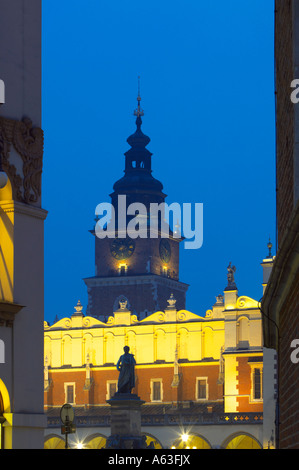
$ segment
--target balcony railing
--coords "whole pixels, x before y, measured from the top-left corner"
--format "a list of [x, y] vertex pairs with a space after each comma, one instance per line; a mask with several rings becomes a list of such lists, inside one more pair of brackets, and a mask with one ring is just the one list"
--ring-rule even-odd
[[[141, 420], [141, 426], [166, 426], [189, 425], [198, 425], [202, 426], [213, 425], [242, 425], [263, 424], [263, 413], [255, 413], [251, 412], [247, 413], [215, 413], [210, 413], [167, 413], [159, 415], [142, 415]], [[99, 410], [97, 410], [93, 416], [90, 412], [84, 416], [83, 413], [76, 417], [76, 427], [110, 427], [110, 414], [100, 415]], [[48, 416], [48, 428], [55, 428], [61, 425], [59, 416]]]

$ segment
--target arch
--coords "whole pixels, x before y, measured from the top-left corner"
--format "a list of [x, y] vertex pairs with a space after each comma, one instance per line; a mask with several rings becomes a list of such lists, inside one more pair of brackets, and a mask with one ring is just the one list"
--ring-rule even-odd
[[222, 448], [227, 449], [258, 449], [262, 449], [262, 446], [256, 438], [250, 434], [245, 432], [241, 432], [243, 433], [236, 433], [230, 436], [226, 439], [222, 445]]
[[46, 437], [44, 441], [44, 449], [49, 449], [53, 450], [60, 449], [65, 449], [65, 441], [59, 436], [55, 434], [51, 434]]
[[106, 436], [98, 433], [86, 437], [82, 444], [84, 449], [101, 449], [105, 448], [106, 444], [107, 438]]
[[212, 447], [208, 440], [201, 435], [195, 433], [189, 434], [185, 433], [187, 434], [182, 434], [179, 438], [174, 441], [171, 447], [171, 448], [180, 449], [211, 449]]
[[126, 345], [129, 346], [130, 350], [130, 354], [131, 353], [135, 356], [135, 360], [137, 360], [136, 355], [136, 332], [132, 330], [129, 330], [126, 335]]
[[3, 201], [9, 201], [13, 200], [13, 191], [12, 186], [8, 173], [6, 173], [8, 177], [8, 180], [4, 188], [0, 189], [0, 202]]
[[178, 332], [178, 338], [179, 352], [179, 356], [178, 354], [179, 359], [188, 359], [188, 341], [189, 331], [185, 328], [180, 328]]
[[94, 354], [93, 339], [93, 335], [89, 333], [85, 333], [87, 334], [84, 334], [82, 344], [82, 355], [83, 353], [82, 363], [85, 364], [87, 360], [87, 355], [89, 355], [89, 359], [90, 363], [94, 363], [95, 361]]
[[51, 341], [52, 341], [50, 336], [45, 336], [44, 341], [44, 358], [48, 360], [48, 366], [52, 365], [51, 364]]
[[214, 332], [212, 328], [208, 327], [207, 327], [203, 329], [202, 338], [202, 358], [213, 358], [214, 356]]
[[237, 347], [240, 349], [248, 349], [249, 347], [249, 321], [248, 317], [244, 316], [243, 316], [238, 319], [237, 324]]
[[10, 413], [11, 411], [11, 407], [9, 395], [8, 391], [3, 381], [0, 378], [0, 388], [1, 406], [1, 412], [4, 413]]
[[62, 355], [63, 362], [62, 360], [63, 365], [68, 365], [72, 364], [72, 339], [70, 335], [65, 335], [62, 339], [62, 350], [63, 356]]
[[6, 427], [2, 427], [2, 424], [5, 423], [6, 419], [4, 415], [6, 413], [10, 413], [11, 411], [10, 401], [9, 394], [5, 385], [3, 381], [0, 378], [0, 449], [5, 449], [3, 448], [12, 449], [12, 426]]
[[114, 351], [115, 347], [115, 338], [113, 333], [112, 332], [108, 332], [104, 337], [104, 364], [113, 364], [115, 363], [115, 359], [114, 355], [115, 355]]
[[164, 330], [162, 329], [158, 329], [155, 331], [154, 340], [154, 360], [157, 361], [165, 361], [166, 355], [166, 334]]
[[163, 447], [160, 441], [154, 436], [148, 433], [142, 433], [142, 435], [146, 437], [146, 442], [147, 446], [150, 446], [155, 449], [162, 449]]

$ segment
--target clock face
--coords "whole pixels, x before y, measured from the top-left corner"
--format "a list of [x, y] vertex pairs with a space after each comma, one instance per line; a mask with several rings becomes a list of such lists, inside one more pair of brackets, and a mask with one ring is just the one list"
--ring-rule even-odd
[[114, 258], [118, 260], [124, 260], [128, 258], [133, 254], [135, 247], [135, 243], [131, 238], [127, 237], [128, 238], [117, 238], [112, 242], [111, 247], [111, 253]]
[[167, 263], [170, 261], [171, 255], [171, 249], [169, 241], [166, 239], [161, 239], [160, 244], [159, 250], [160, 252], [160, 256], [161, 260], [165, 263]]

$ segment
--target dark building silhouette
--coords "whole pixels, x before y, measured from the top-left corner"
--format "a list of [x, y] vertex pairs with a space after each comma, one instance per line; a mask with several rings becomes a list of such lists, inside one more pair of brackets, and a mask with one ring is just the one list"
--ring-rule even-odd
[[293, 341], [299, 338], [299, 187], [299, 150], [298, 146], [299, 134], [299, 105], [291, 98], [293, 81], [299, 78], [298, 68], [299, 62], [299, 5], [297, 1], [289, 0], [275, 0], [275, 42], [276, 84], [276, 121], [277, 141], [276, 164], [277, 202], [277, 253], [271, 274], [262, 303], [264, 339], [265, 347], [276, 349], [278, 361], [278, 394], [276, 420], [276, 427], [277, 447], [285, 449], [294, 449], [299, 448], [299, 364], [291, 357]]

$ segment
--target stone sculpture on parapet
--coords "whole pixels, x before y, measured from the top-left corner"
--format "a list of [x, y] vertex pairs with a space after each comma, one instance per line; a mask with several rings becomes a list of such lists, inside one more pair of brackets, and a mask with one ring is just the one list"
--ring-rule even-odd
[[225, 290], [236, 290], [237, 288], [236, 284], [235, 283], [234, 275], [236, 271], [236, 267], [231, 265], [232, 263], [230, 262], [227, 268], [228, 273], [227, 274], [227, 278], [228, 284]]

